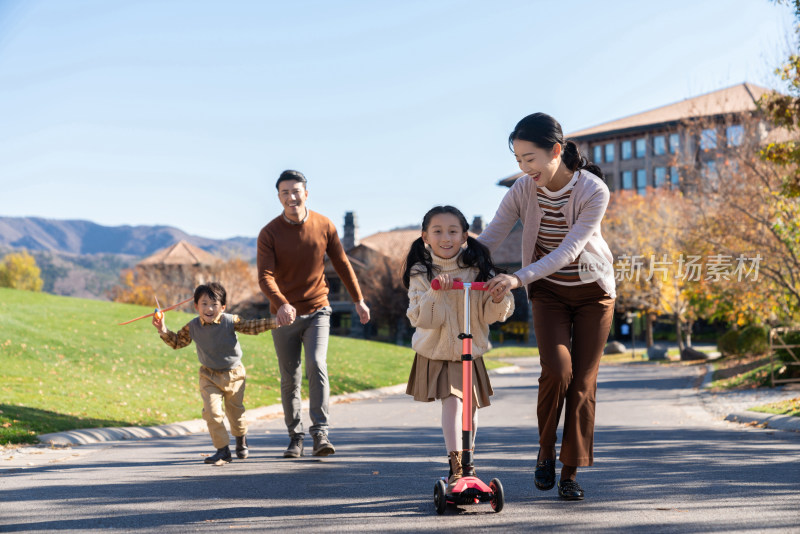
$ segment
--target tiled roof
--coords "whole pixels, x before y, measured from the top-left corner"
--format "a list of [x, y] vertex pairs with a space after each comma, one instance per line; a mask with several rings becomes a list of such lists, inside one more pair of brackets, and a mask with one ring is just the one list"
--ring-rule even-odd
[[185, 241], [181, 240], [173, 245], [164, 249], [158, 251], [149, 257], [141, 261], [138, 265], [212, 265], [219, 261], [217, 257]]
[[[412, 242], [421, 235], [419, 230], [396, 230], [376, 233], [360, 240], [359, 246], [371, 249], [393, 259], [405, 259]], [[522, 229], [521, 225], [517, 225], [492, 256], [495, 263], [502, 265], [519, 264], [520, 260], [521, 240]], [[477, 237], [475, 233], [470, 232], [471, 237]]]
[[577, 138], [602, 134], [633, 128], [662, 123], [666, 123], [683, 120], [689, 118], [756, 110], [755, 103], [761, 95], [771, 90], [748, 83], [743, 83], [737, 85], [708, 93], [678, 102], [574, 132], [567, 135], [568, 138]]
[[411, 230], [394, 230], [375, 233], [360, 240], [359, 246], [367, 247], [380, 253], [390, 258], [405, 258], [413, 241], [418, 238], [421, 234], [419, 229]]

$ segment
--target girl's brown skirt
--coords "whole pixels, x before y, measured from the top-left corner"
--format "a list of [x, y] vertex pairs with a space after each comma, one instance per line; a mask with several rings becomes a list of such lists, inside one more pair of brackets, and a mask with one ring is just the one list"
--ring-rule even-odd
[[[439, 399], [443, 399], [452, 394], [463, 399], [462, 388], [462, 362], [457, 361], [432, 360], [416, 353], [407, 385], [406, 393], [413, 396], [416, 401], [429, 402]], [[490, 397], [493, 393], [489, 377], [482, 357], [478, 356], [472, 361], [473, 403], [478, 409], [490, 405]]]

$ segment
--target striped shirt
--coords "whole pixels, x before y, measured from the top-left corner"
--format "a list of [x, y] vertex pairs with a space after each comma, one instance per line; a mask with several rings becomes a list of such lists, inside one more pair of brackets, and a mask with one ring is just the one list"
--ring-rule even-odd
[[[556, 249], [562, 242], [569, 230], [563, 209], [567, 203], [577, 181], [576, 174], [565, 187], [558, 191], [553, 192], [541, 187], [537, 188], [537, 199], [543, 214], [534, 251], [534, 261], [537, 261]], [[571, 286], [584, 284], [579, 275], [579, 260], [577, 259], [545, 278], [545, 279], [560, 285]]]

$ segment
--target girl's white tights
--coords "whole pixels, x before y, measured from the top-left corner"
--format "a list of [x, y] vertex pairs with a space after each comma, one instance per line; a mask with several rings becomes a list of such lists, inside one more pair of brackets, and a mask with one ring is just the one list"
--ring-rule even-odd
[[[454, 395], [450, 395], [442, 400], [442, 412], [441, 421], [447, 452], [462, 450], [462, 399]], [[476, 408], [473, 403], [472, 410], [473, 434], [472, 432], [473, 441], [470, 445], [470, 448], [474, 448], [474, 442], [477, 429], [478, 417]]]

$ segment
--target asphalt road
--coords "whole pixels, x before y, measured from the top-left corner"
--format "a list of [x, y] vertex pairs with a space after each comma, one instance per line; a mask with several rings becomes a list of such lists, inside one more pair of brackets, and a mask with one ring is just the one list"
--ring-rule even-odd
[[498, 515], [486, 504], [451, 509], [442, 517], [433, 512], [433, 484], [447, 469], [437, 403], [418, 403], [403, 394], [333, 406], [332, 438], [338, 454], [327, 458], [282, 459], [281, 453], [289, 441], [280, 418], [261, 419], [250, 427], [251, 458], [219, 467], [202, 464], [203, 455], [213, 451], [207, 434], [81, 446], [50, 453], [54, 456], [45, 463], [16, 467], [0, 466], [0, 532], [84, 532], [104, 529], [116, 532], [209, 532], [295, 530], [311, 532], [464, 532], [468, 531], [524, 532], [800, 532], [800, 434], [751, 427], [720, 421], [704, 410], [695, 392], [701, 367], [637, 365], [605, 366], [600, 369], [594, 467], [579, 471], [579, 480], [587, 493], [585, 502], [563, 502], [554, 490], [542, 492], [534, 488], [532, 476], [537, 444], [535, 410], [538, 369], [536, 359], [520, 359], [521, 372], [492, 377], [495, 393], [492, 406], [481, 410], [476, 455], [477, 474], [486, 482], [497, 476], [505, 487], [505, 509]]

